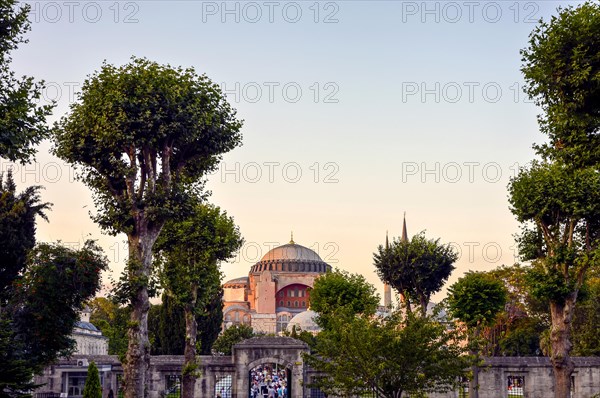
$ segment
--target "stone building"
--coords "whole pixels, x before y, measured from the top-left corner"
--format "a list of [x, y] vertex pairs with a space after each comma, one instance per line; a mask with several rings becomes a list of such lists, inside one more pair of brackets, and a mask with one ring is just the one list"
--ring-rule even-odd
[[80, 355], [108, 355], [108, 338], [102, 335], [101, 331], [93, 325], [90, 321], [91, 310], [87, 308], [80, 313], [80, 320], [75, 325], [72, 336], [76, 343], [76, 349], [75, 354]]
[[318, 276], [331, 270], [331, 266], [324, 262], [315, 251], [294, 242], [293, 238], [289, 243], [275, 248], [266, 253], [261, 260], [252, 266], [248, 275], [228, 281], [223, 285], [224, 291], [224, 328], [238, 324], [248, 324], [257, 332], [272, 333], [278, 333], [286, 329], [288, 322], [296, 315], [307, 310], [309, 303], [309, 288], [313, 287], [314, 281]]

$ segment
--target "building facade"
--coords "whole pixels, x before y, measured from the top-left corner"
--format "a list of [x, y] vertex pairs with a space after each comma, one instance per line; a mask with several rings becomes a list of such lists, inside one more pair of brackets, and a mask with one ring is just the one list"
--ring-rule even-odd
[[331, 270], [331, 266], [324, 262], [315, 251], [294, 242], [293, 238], [289, 243], [275, 248], [266, 253], [261, 260], [252, 266], [248, 275], [228, 281], [223, 285], [224, 293], [224, 328], [240, 324], [250, 325], [257, 332], [272, 333], [276, 334], [286, 329], [288, 323], [294, 316], [307, 310], [309, 305], [309, 289], [313, 287], [315, 279], [320, 275]]

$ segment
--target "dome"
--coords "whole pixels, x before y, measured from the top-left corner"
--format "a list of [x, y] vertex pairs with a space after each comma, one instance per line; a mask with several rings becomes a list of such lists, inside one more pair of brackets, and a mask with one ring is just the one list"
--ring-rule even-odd
[[287, 331], [292, 332], [295, 325], [297, 331], [306, 331], [314, 333], [320, 331], [320, 327], [316, 324], [315, 319], [318, 315], [316, 312], [309, 309], [294, 316], [289, 322], [287, 326]]
[[251, 269], [251, 273], [259, 273], [265, 271], [272, 271], [278, 273], [296, 272], [307, 273], [323, 273], [331, 271], [331, 266], [324, 262], [316, 252], [304, 246], [294, 243], [293, 240], [289, 243], [275, 248], [265, 254]]
[[323, 261], [318, 254], [312, 250], [304, 246], [293, 243], [289, 243], [272, 249], [268, 252], [262, 257], [261, 261], [291, 260], [321, 261], [319, 262]]
[[246, 276], [245, 277], [241, 277], [233, 279], [228, 281], [223, 284], [223, 287], [228, 288], [237, 288], [246, 287], [248, 283], [249, 278]]

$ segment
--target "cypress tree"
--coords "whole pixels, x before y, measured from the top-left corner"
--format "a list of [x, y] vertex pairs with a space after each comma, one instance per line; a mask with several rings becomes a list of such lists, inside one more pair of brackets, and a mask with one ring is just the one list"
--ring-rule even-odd
[[96, 365], [93, 361], [88, 365], [87, 376], [85, 383], [83, 394], [83, 398], [102, 398], [102, 391], [100, 383], [99, 373]]

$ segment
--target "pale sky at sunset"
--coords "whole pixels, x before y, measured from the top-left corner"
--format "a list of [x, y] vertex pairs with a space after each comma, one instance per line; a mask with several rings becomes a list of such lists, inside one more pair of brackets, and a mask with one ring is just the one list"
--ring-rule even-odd
[[[519, 226], [509, 211], [506, 187], [510, 176], [534, 157], [531, 145], [544, 139], [537, 129], [536, 114], [540, 111], [523, 95], [519, 50], [525, 47], [536, 20], [554, 14], [558, 6], [577, 3], [546, 1], [430, 1], [259, 1], [255, 2], [151, 1], [107, 1], [32, 1], [30, 42], [14, 54], [13, 70], [48, 82], [45, 98], [58, 101], [51, 123], [64, 114], [84, 79], [104, 62], [123, 64], [133, 55], [177, 66], [191, 66], [223, 86], [239, 117], [245, 120], [243, 146], [225, 155], [219, 171], [210, 177], [211, 200], [234, 217], [247, 243], [236, 260], [222, 267], [226, 280], [243, 275], [272, 246], [287, 243], [293, 230], [295, 242], [314, 249], [332, 266], [362, 274], [382, 292], [371, 257], [388, 230], [391, 238], [400, 235], [405, 210], [409, 237], [425, 229], [427, 237], [455, 243], [461, 255], [450, 284], [467, 270], [487, 270], [514, 262], [513, 237]], [[15, 177], [20, 188], [34, 184], [44, 184], [43, 199], [54, 204], [49, 223], [39, 220], [37, 240], [80, 244], [88, 235], [99, 240], [112, 262], [111, 268], [120, 272], [126, 259], [125, 237], [104, 236], [87, 215], [94, 208], [88, 188], [71, 178], [68, 166], [48, 153], [50, 143], [41, 146], [36, 165], [17, 166]], [[0, 159], [2, 171], [10, 164]]]

